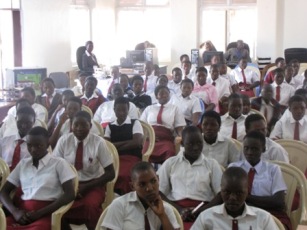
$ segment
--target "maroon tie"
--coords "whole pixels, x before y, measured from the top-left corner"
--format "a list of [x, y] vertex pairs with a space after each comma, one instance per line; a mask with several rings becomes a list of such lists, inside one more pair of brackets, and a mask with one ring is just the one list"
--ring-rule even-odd
[[294, 140], [298, 140], [299, 141], [300, 140], [299, 125], [300, 125], [298, 121], [296, 121], [294, 131]]
[[279, 103], [280, 99], [280, 86], [277, 86], [276, 89], [276, 101], [278, 101]]
[[20, 138], [17, 142], [17, 144], [14, 150], [12, 161], [12, 163], [10, 168], [11, 172], [16, 166], [19, 162], [20, 160], [21, 148], [21, 144], [25, 141], [21, 139]]
[[233, 219], [232, 222], [232, 230], [238, 230], [238, 221], [235, 219]]
[[145, 230], [150, 230], [150, 226], [147, 214], [147, 212], [146, 210], [144, 215], [145, 225]]
[[162, 115], [164, 107], [162, 104], [161, 106], [157, 116], [157, 123], [162, 125]]
[[246, 86], [246, 77], [244, 71], [244, 69], [242, 69], [242, 74], [244, 86]]
[[256, 172], [254, 168], [250, 168], [249, 172], [248, 173], [248, 194], [251, 194], [252, 187], [255, 174], [255, 172]]
[[233, 123], [232, 133], [232, 137], [233, 139], [237, 139], [237, 123], [235, 120]]
[[75, 167], [77, 171], [82, 169], [83, 167], [83, 142], [81, 142], [83, 141], [79, 142], [77, 147], [75, 161]]
[[213, 86], [216, 86], [216, 82], [214, 80], [212, 83]]

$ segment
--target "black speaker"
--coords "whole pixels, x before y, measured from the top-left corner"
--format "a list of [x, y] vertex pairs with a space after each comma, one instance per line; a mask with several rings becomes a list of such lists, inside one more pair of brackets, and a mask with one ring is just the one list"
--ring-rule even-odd
[[284, 54], [286, 63], [288, 64], [291, 60], [296, 59], [301, 63], [307, 63], [307, 48], [289, 48], [284, 50]]

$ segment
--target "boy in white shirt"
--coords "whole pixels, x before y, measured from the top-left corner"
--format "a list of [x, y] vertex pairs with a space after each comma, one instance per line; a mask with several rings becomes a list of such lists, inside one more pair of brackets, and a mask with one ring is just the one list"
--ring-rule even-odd
[[176, 94], [180, 94], [181, 92], [181, 86], [180, 84], [182, 80], [182, 71], [179, 67], [175, 67], [174, 69], [173, 67], [172, 74], [172, 81], [171, 79], [168, 83], [168, 88]]
[[230, 82], [224, 78], [220, 77], [219, 68], [220, 67], [216, 64], [212, 64], [210, 68], [210, 72], [211, 78], [207, 78], [207, 82], [210, 84], [214, 85], [217, 91], [219, 101], [222, 97], [226, 96], [227, 98], [230, 94]]

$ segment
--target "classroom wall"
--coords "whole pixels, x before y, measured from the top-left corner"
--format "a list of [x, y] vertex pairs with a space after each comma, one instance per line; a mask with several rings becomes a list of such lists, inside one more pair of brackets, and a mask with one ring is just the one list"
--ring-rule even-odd
[[51, 0], [47, 1], [37, 0], [21, 0], [22, 17], [22, 43], [23, 49], [22, 54], [23, 62], [23, 66], [28, 67], [47, 67], [48, 73], [56, 71], [66, 71], [71, 69], [70, 50], [69, 23], [69, 8], [70, 0]]

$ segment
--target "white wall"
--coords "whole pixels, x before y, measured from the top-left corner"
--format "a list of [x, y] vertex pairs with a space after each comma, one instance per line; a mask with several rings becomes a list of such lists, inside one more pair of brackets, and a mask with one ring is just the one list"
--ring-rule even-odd
[[66, 71], [71, 69], [70, 50], [69, 21], [69, 8], [70, 0], [51, 0], [47, 1], [37, 0], [21, 0], [22, 18], [22, 44], [23, 48], [22, 55], [24, 67], [33, 67], [37, 66], [42, 67], [46, 67], [48, 73], [56, 71]]

